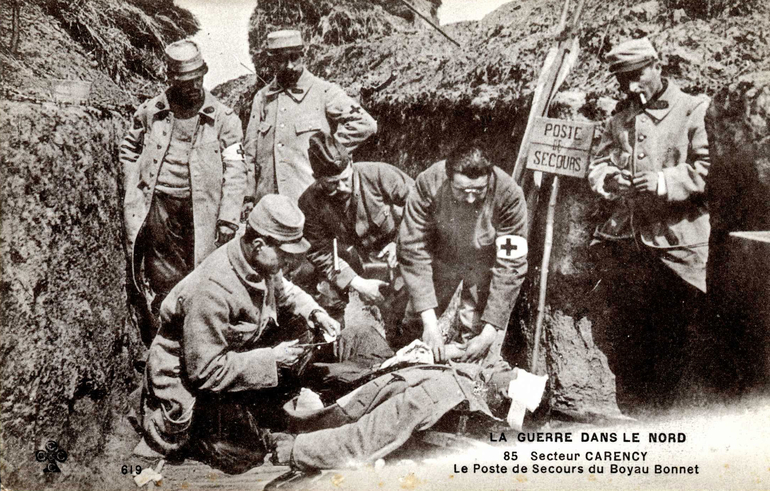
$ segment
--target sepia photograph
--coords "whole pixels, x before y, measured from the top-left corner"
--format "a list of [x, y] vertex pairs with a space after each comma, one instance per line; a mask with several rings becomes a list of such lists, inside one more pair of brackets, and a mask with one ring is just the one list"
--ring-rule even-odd
[[0, 0], [0, 486], [3, 490], [326, 490], [764, 490], [770, 482], [770, 3], [754, 0]]

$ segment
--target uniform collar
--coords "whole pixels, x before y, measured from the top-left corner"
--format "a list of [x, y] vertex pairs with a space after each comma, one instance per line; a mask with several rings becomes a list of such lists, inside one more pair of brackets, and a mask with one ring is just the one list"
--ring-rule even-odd
[[234, 270], [243, 283], [252, 289], [265, 290], [266, 286], [264, 278], [255, 271], [247, 261], [241, 248], [240, 236], [226, 244], [228, 258]]
[[629, 107], [630, 111], [627, 118], [629, 121], [641, 113], [645, 113], [651, 117], [654, 121], [659, 122], [663, 120], [670, 112], [678, 96], [681, 91], [672, 81], [667, 79], [665, 82], [667, 86], [661, 95], [652, 101], [650, 101], [647, 105], [643, 106], [634, 98]]
[[309, 91], [315, 81], [315, 77], [305, 67], [298, 80], [293, 86], [286, 88], [279, 85], [275, 76], [267, 88], [266, 96], [271, 96], [281, 92], [285, 93], [297, 103], [301, 102]]
[[[216, 112], [215, 104], [216, 100], [212, 94], [207, 90], [203, 88], [204, 94], [204, 102], [198, 112], [198, 115], [209, 120], [214, 121], [214, 116]], [[170, 105], [166, 91], [164, 91], [151, 102], [149, 109], [151, 116], [160, 115], [170, 112]]]

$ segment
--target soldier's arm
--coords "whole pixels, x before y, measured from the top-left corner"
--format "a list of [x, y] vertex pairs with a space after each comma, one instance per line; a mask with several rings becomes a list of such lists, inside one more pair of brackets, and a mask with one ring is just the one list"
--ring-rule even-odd
[[708, 143], [704, 119], [709, 104], [708, 100], [702, 99], [692, 111], [687, 127], [689, 142], [688, 155], [686, 161], [673, 167], [664, 168], [662, 172], [665, 183], [666, 200], [674, 202], [687, 200], [696, 195], [704, 193], [705, 189], [705, 179], [708, 173], [710, 163]]
[[518, 249], [509, 253], [504, 250], [498, 253], [493, 267], [487, 303], [481, 318], [482, 322], [490, 324], [497, 329], [503, 329], [507, 326], [509, 317], [518, 297], [527, 269], [526, 242], [527, 234], [526, 219], [527, 215], [525, 199], [520, 187], [513, 187], [505, 197], [498, 212], [499, 219], [495, 237], [514, 236], [510, 243], [517, 243]]
[[316, 210], [317, 204], [313, 200], [310, 193], [313, 188], [309, 188], [299, 199], [299, 206], [306, 218], [303, 234], [310, 244], [311, 248], [306, 255], [315, 268], [319, 269], [329, 281], [333, 283], [341, 290], [345, 290], [356, 275], [353, 269], [343, 260], [339, 259], [340, 272], [334, 272], [333, 247], [334, 234]]
[[377, 124], [373, 117], [366, 112], [360, 104], [350, 97], [337, 84], [330, 84], [326, 94], [325, 110], [328, 119], [337, 123], [335, 135], [340, 142], [352, 151], [377, 131]]
[[280, 309], [286, 309], [293, 314], [298, 315], [309, 321], [312, 312], [316, 310], [323, 310], [308, 293], [305, 292], [300, 288], [284, 278], [282, 272], [274, 277], [276, 282], [274, 286], [277, 306]]
[[224, 170], [222, 188], [222, 198], [219, 209], [218, 220], [235, 226], [239, 223], [241, 210], [246, 189], [247, 174], [242, 143], [243, 135], [239, 118], [228, 108], [224, 115], [219, 137], [219, 144]]
[[138, 179], [139, 174], [136, 165], [137, 161], [143, 150], [143, 143], [144, 135], [146, 130], [145, 125], [146, 123], [142, 106], [137, 110], [132, 119], [131, 127], [126, 134], [119, 147], [119, 161], [122, 167], [124, 183], [124, 189], [128, 189], [131, 184], [135, 187], [138, 183], [129, 183], [132, 177]]
[[587, 177], [592, 191], [605, 199], [614, 200], [620, 197], [620, 195], [607, 189], [605, 180], [609, 177], [620, 173], [620, 171], [611, 158], [615, 145], [613, 137], [612, 120], [609, 120], [604, 127], [599, 144], [593, 155], [588, 167], [588, 172]]
[[246, 169], [246, 186], [244, 196], [245, 201], [252, 201], [256, 195], [256, 186], [259, 179], [259, 170], [256, 162], [258, 135], [262, 110], [262, 96], [259, 91], [255, 96], [252, 104], [251, 111], [243, 143], [244, 156]]
[[413, 308], [418, 313], [437, 308], [438, 305], [433, 284], [432, 258], [429, 247], [433, 224], [432, 210], [433, 198], [428, 186], [426, 175], [422, 173], [417, 179], [414, 186], [407, 199], [404, 216], [399, 229], [398, 246], [397, 251], [399, 266], [402, 275], [409, 292]]
[[225, 296], [225, 290], [216, 285], [198, 289], [190, 298], [183, 300], [185, 312], [183, 344], [186, 372], [192, 384], [200, 390], [215, 392], [230, 392], [274, 387], [278, 384], [277, 364], [272, 348], [260, 348], [243, 352], [234, 352], [224, 336], [232, 315]]
[[396, 223], [399, 224], [403, 216], [403, 211], [410, 191], [414, 185], [414, 180], [401, 170], [389, 165], [387, 166], [378, 166], [380, 191], [384, 197], [386, 202], [396, 208]]

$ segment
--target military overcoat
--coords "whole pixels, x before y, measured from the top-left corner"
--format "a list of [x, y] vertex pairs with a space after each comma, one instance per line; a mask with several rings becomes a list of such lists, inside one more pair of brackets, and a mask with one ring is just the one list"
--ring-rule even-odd
[[216, 250], [194, 271], [180, 282], [168, 295], [161, 306], [161, 327], [149, 350], [143, 388], [143, 424], [148, 445], [163, 454], [179, 449], [189, 438], [188, 433], [199, 394], [238, 392], [274, 387], [278, 384], [278, 371], [273, 351], [259, 341], [269, 329], [282, 329], [277, 324], [279, 311], [284, 309], [307, 320], [318, 306], [310, 296], [284, 278], [281, 273], [264, 277], [257, 274], [247, 262], [237, 237]]
[[298, 203], [306, 217], [304, 235], [311, 245], [308, 255], [310, 261], [341, 289], [345, 290], [356, 274], [348, 264], [340, 260], [340, 272], [335, 272], [333, 266], [333, 239], [337, 238], [341, 246], [353, 246], [361, 258], [365, 258], [396, 239], [407, 196], [414, 182], [408, 175], [391, 165], [379, 162], [357, 162], [352, 164], [353, 176], [353, 186], [350, 207], [346, 210], [341, 209], [325, 192], [319, 184], [312, 184], [302, 195]]
[[[204, 102], [198, 113], [198, 121], [194, 135], [189, 162], [195, 238], [195, 265], [200, 264], [216, 247], [216, 224], [220, 220], [235, 224], [239, 222], [246, 182], [246, 172], [241, 144], [242, 136], [241, 123], [232, 110], [205, 91]], [[120, 145], [119, 157], [122, 168], [125, 194], [124, 203], [124, 218], [127, 246], [130, 257], [130, 272], [139, 291], [143, 291], [138, 275], [143, 253], [140, 236], [152, 203], [160, 168], [170, 143], [174, 120], [165, 92], [142, 104], [134, 115], [131, 128]]]
[[[707, 97], [687, 95], [672, 82], [668, 80], [666, 89], [658, 99], [643, 107], [636, 99], [625, 101], [623, 107], [606, 124], [596, 156], [589, 167], [589, 182], [594, 191], [604, 197], [619, 202], [611, 218], [597, 229], [596, 236], [600, 239], [628, 238], [636, 234], [644, 245], [660, 250], [665, 262], [684, 279], [705, 292], [705, 261], [710, 230], [709, 215], [704, 195], [706, 179], [710, 164], [708, 142], [704, 120], [709, 101]], [[607, 191], [604, 185], [606, 176], [619, 172], [622, 167], [634, 172], [649, 171], [662, 174], [664, 183], [660, 189], [666, 192], [660, 196], [638, 196], [627, 199]]]
[[363, 108], [337, 85], [318, 78], [305, 69], [294, 87], [284, 89], [274, 81], [261, 89], [254, 98], [244, 142], [248, 172], [247, 196], [254, 196], [256, 202], [266, 194], [279, 194], [287, 196], [297, 202], [301, 194], [314, 180], [308, 157], [309, 140], [311, 135], [319, 131], [332, 134], [351, 151], [377, 131], [377, 123]]

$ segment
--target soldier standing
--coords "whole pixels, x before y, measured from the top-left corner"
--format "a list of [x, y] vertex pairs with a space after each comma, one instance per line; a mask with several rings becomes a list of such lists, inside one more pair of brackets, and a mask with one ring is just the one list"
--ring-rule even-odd
[[377, 131], [376, 121], [337, 85], [323, 80], [310, 73], [303, 65], [304, 45], [299, 31], [286, 30], [270, 33], [267, 38], [267, 55], [274, 77], [271, 83], [261, 89], [255, 96], [244, 142], [248, 172], [248, 182], [246, 196], [258, 201], [263, 195], [274, 193], [286, 195], [296, 202], [302, 193], [313, 181], [313, 174], [308, 159], [308, 143], [311, 135], [319, 131], [331, 133], [351, 151]]
[[132, 125], [120, 146], [120, 160], [123, 170], [125, 195], [124, 213], [129, 261], [130, 288], [147, 300], [149, 312], [145, 311], [144, 301], [139, 307], [149, 315], [149, 325], [142, 325], [142, 339], [148, 346], [157, 331], [157, 314], [162, 301], [170, 290], [199, 264], [218, 246], [234, 237], [240, 215], [246, 183], [246, 172], [241, 144], [242, 136], [240, 121], [233, 111], [215, 99], [202, 85], [204, 76], [208, 69], [196, 44], [189, 39], [169, 44], [166, 50], [170, 86], [166, 91], [142, 104], [134, 115]]
[[[632, 325], [629, 335], [637, 353], [654, 353], [661, 358], [661, 364], [647, 358], [642, 367], [633, 367], [632, 357], [625, 357], [616, 370], [621, 386], [627, 375], [638, 378], [644, 374], [657, 374], [662, 379], [651, 385], [659, 387], [677, 382], [673, 374], [682, 372], [682, 367], [677, 365], [683, 357], [685, 329], [692, 326], [695, 314], [700, 309], [706, 289], [706, 265], [710, 227], [704, 192], [709, 165], [709, 151], [704, 119], [709, 99], [685, 94], [672, 81], [662, 77], [662, 69], [657, 53], [647, 38], [622, 42], [608, 54], [611, 69], [626, 96], [605, 127], [595, 160], [590, 164], [588, 179], [594, 192], [615, 204], [611, 218], [597, 229], [595, 235], [602, 278], [615, 293], [609, 295], [617, 304], [620, 316], [616, 321], [618, 331]], [[640, 265], [646, 274], [628, 274], [628, 266], [631, 262]], [[650, 343], [656, 344], [648, 349], [638, 349]]]

